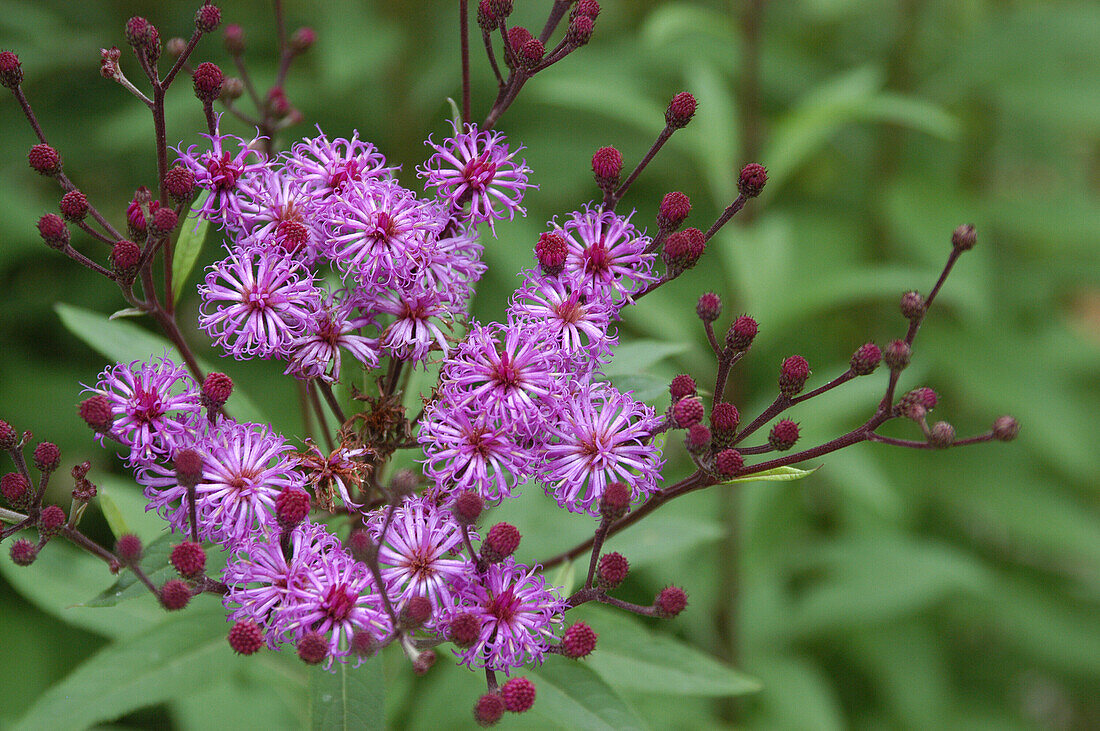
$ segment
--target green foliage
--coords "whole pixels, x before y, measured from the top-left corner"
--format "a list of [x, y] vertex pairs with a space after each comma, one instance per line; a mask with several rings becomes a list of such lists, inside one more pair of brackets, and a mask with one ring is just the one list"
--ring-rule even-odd
[[316, 729], [384, 729], [384, 709], [385, 689], [382, 656], [378, 654], [356, 669], [347, 664], [336, 664], [331, 672], [318, 668], [311, 668], [309, 672], [309, 705], [310, 727]]

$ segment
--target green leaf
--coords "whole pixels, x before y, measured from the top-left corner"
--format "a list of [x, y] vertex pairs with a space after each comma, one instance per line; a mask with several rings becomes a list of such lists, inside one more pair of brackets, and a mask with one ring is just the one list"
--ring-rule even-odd
[[385, 693], [382, 655], [378, 654], [357, 668], [351, 668], [348, 664], [340, 663], [335, 664], [333, 673], [318, 667], [310, 670], [309, 693], [310, 723], [312, 729], [384, 729], [385, 716], [384, 707]]
[[171, 617], [145, 632], [109, 645], [75, 669], [63, 680], [46, 691], [16, 725], [15, 729], [70, 728], [85, 728], [117, 718], [139, 708], [182, 697], [218, 682], [227, 671], [234, 670], [251, 659], [235, 657], [225, 640], [226, 625], [224, 608], [212, 598], [203, 608], [194, 607]]
[[128, 527], [121, 510], [111, 496], [109, 492], [99, 489], [97, 493], [100, 507], [111, 530], [116, 539], [126, 534], [133, 533]]
[[646, 729], [646, 725], [629, 705], [591, 669], [579, 662], [553, 657], [537, 670], [527, 673], [535, 679], [538, 700], [528, 713], [532, 721], [543, 727], [578, 729]]
[[[55, 303], [54, 308], [66, 329], [106, 358], [122, 363], [130, 363], [164, 355], [177, 363], [184, 363], [178, 350], [165, 340], [132, 323], [121, 321], [112, 321], [98, 313], [63, 303]], [[241, 422], [265, 422], [262, 412], [246, 394], [236, 387], [227, 408], [234, 418]], [[206, 372], [213, 370], [209, 364], [199, 359], [199, 366]]]
[[[169, 562], [173, 539], [178, 541], [179, 537], [166, 534], [144, 548], [139, 564], [152, 583], [158, 586], [174, 576], [174, 571]], [[140, 582], [132, 571], [123, 568], [114, 584], [83, 603], [74, 606], [95, 607], [111, 607], [121, 602], [149, 594], [148, 589]]]
[[639, 621], [621, 612], [609, 611], [602, 609], [593, 609], [592, 627], [600, 635], [596, 650], [585, 662], [611, 686], [619, 690], [673, 695], [727, 697], [756, 692], [761, 689], [760, 683], [715, 658], [667, 634], [651, 632]]
[[[673, 556], [696, 550], [720, 540], [726, 533], [725, 527], [717, 521], [701, 515], [676, 515], [663, 512], [660, 518], [642, 521], [628, 531], [624, 531], [610, 538], [606, 545], [628, 557], [632, 568], [661, 564]], [[669, 505], [662, 509], [674, 510], [675, 506]]]
[[143, 310], [136, 307], [130, 307], [128, 308], [120, 309], [113, 313], [107, 318], [110, 320], [114, 320], [127, 317], [139, 317], [148, 314]]
[[606, 379], [613, 384], [615, 388], [624, 393], [631, 392], [636, 400], [650, 402], [668, 394], [669, 380], [647, 373], [640, 373], [636, 374], [626, 374]]
[[[134, 483], [113, 475], [105, 475], [98, 479], [97, 495], [105, 516], [107, 511], [103, 499], [107, 498], [118, 512], [128, 532], [135, 534], [147, 545], [159, 539], [170, 530], [166, 522], [154, 512], [146, 510], [150, 501]], [[108, 516], [108, 521], [113, 530], [114, 525]]]
[[568, 560], [556, 571], [550, 581], [550, 585], [559, 588], [559, 594], [563, 597], [567, 597], [571, 595], [576, 585], [576, 565], [574, 561]]
[[[189, 219], [185, 218], [182, 222], [175, 244], [172, 263], [173, 269], [172, 284], [174, 301], [178, 302], [203, 246], [207, 236], [210, 222], [204, 218], [199, 220], [197, 225], [192, 226]], [[210, 190], [204, 190], [191, 205], [190, 210], [200, 209], [210, 194]]]
[[763, 481], [790, 481], [802, 479], [812, 474], [820, 468], [820, 465], [811, 469], [807, 470], [787, 466], [777, 467], [772, 469], [742, 477], [733, 478], [719, 483], [723, 485], [728, 484], [743, 483]]
[[690, 350], [693, 344], [685, 342], [670, 342], [651, 339], [643, 339], [634, 341], [616, 348], [611, 362], [602, 369], [603, 374], [609, 377], [634, 375], [646, 372], [655, 364], [671, 356]]
[[461, 112], [455, 100], [451, 97], [447, 97], [446, 100], [450, 107], [452, 115], [451, 114], [451, 119], [457, 128], [460, 128], [463, 121]]

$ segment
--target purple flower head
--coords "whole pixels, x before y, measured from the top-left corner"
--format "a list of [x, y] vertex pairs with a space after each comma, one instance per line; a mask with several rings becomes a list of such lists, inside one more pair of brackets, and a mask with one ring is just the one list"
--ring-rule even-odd
[[[286, 487], [303, 487], [303, 477], [294, 470], [288, 454], [290, 448], [285, 439], [259, 424], [239, 424], [223, 419], [216, 429], [192, 446], [203, 458], [202, 476], [195, 488], [197, 518], [200, 538], [232, 546], [245, 540], [256, 533], [273, 530], [276, 523], [274, 516], [275, 497]], [[138, 471], [137, 478], [150, 502], [148, 509], [154, 509], [179, 532], [187, 532], [189, 510], [186, 486], [180, 485], [174, 468], [153, 464]]]
[[320, 306], [320, 293], [314, 284], [313, 277], [303, 264], [286, 256], [276, 249], [248, 248], [231, 251], [227, 258], [211, 266], [199, 291], [203, 301], [199, 322], [201, 328], [229, 354], [237, 358], [284, 356], [288, 354]]
[[380, 339], [380, 346], [394, 357], [415, 362], [424, 361], [433, 348], [447, 354], [448, 344], [441, 324], [449, 329], [453, 316], [446, 304], [445, 294], [436, 290], [418, 291], [407, 293], [387, 291], [371, 300], [367, 307], [373, 312], [393, 315], [395, 320], [385, 328]]
[[241, 183], [242, 179], [265, 170], [265, 161], [262, 155], [241, 138], [230, 135], [222, 135], [216, 130], [214, 135], [202, 134], [212, 143], [209, 151], [197, 152], [197, 146], [192, 145], [184, 152], [181, 147], [175, 149], [179, 156], [177, 162], [192, 172], [197, 186], [210, 192], [196, 213], [201, 217], [219, 224], [239, 226]]
[[624, 217], [596, 206], [587, 206], [581, 211], [575, 211], [557, 232], [565, 238], [568, 249], [563, 276], [568, 278], [582, 294], [619, 304], [646, 283], [656, 279], [651, 272], [656, 254], [645, 252], [650, 240], [629, 223], [629, 216]]
[[288, 556], [274, 535], [258, 537], [239, 545], [222, 578], [230, 589], [224, 599], [225, 606], [231, 610], [230, 620], [251, 619], [265, 628], [269, 646], [275, 648], [280, 640], [293, 641], [312, 630], [328, 635], [330, 656], [341, 661], [349, 660], [350, 637], [357, 629], [369, 632], [379, 641], [392, 631], [365, 566], [352, 560], [332, 533], [323, 525], [307, 521], [291, 530]]
[[663, 460], [651, 437], [659, 425], [653, 409], [606, 384], [596, 383], [579, 386], [564, 402], [560, 414], [547, 425], [549, 439], [540, 476], [549, 494], [563, 507], [573, 512], [587, 512], [592, 515], [598, 515], [600, 498], [609, 483], [620, 480], [630, 487], [634, 497], [647, 495], [656, 490]]
[[424, 258], [424, 268], [423, 277], [427, 287], [436, 289], [447, 294], [450, 302], [463, 308], [471, 295], [474, 286], [487, 269], [481, 258], [483, 247], [478, 241], [476, 231], [469, 229], [452, 230], [448, 228], [434, 243], [429, 250], [429, 255]]
[[580, 373], [589, 373], [596, 364], [610, 358], [611, 348], [618, 340], [608, 332], [613, 311], [610, 304], [602, 298], [585, 296], [567, 280], [559, 277], [547, 277], [530, 270], [522, 287], [515, 292], [508, 314], [514, 319], [526, 323], [546, 323], [549, 329], [556, 337], [558, 346]]
[[305, 321], [305, 328], [301, 335], [292, 343], [290, 359], [286, 372], [302, 379], [318, 378], [331, 383], [339, 381], [341, 366], [341, 347], [366, 367], [373, 368], [378, 364], [378, 340], [358, 335], [359, 328], [374, 324], [371, 317], [355, 315], [356, 304], [346, 299], [342, 302], [337, 301], [338, 294], [329, 298], [329, 303], [313, 311]]
[[347, 187], [366, 180], [383, 180], [392, 179], [395, 168], [385, 166], [385, 159], [372, 144], [359, 140], [357, 130], [349, 140], [341, 137], [330, 141], [318, 128], [319, 136], [312, 138], [305, 138], [292, 146], [291, 152], [286, 159], [287, 172], [303, 184], [312, 195], [322, 199], [344, 192]]
[[482, 622], [478, 639], [469, 649], [455, 652], [468, 667], [486, 667], [506, 672], [530, 663], [539, 663], [554, 640], [554, 627], [560, 627], [567, 603], [546, 586], [545, 579], [533, 569], [517, 563], [511, 556], [501, 563], [490, 565], [484, 574], [469, 575], [460, 588], [460, 602], [452, 613], [467, 612], [474, 614]]
[[494, 323], [488, 326], [479, 325], [471, 328], [466, 339], [446, 361], [441, 376], [441, 392], [457, 405], [474, 405], [489, 418], [502, 420], [505, 424], [529, 434], [536, 434], [552, 405], [551, 394], [561, 388], [560, 355], [546, 330], [540, 326], [500, 325]]
[[169, 455], [177, 442], [186, 438], [188, 418], [201, 412], [198, 387], [183, 367], [174, 363], [165, 356], [157, 360], [112, 365], [101, 373], [95, 387], [86, 390], [106, 397], [110, 402], [114, 421], [109, 434], [131, 449], [127, 460], [132, 464], [144, 464]]
[[[313, 223], [312, 209], [313, 203], [304, 186], [281, 169], [266, 168], [240, 181], [240, 194], [238, 202], [240, 225], [249, 240], [277, 245], [285, 252], [311, 257], [317, 249], [320, 236]], [[247, 245], [238, 235], [237, 242]]]
[[516, 436], [503, 429], [498, 421], [486, 418], [477, 407], [457, 407], [447, 403], [435, 402], [426, 410], [418, 436], [425, 453], [425, 472], [445, 494], [473, 490], [486, 500], [495, 503], [512, 496], [517, 485], [533, 472], [535, 460], [532, 449], [517, 443]]
[[523, 149], [522, 145], [511, 152], [504, 142], [504, 135], [495, 131], [479, 132], [475, 125], [465, 124], [461, 133], [452, 122], [453, 135], [436, 144], [429, 138], [426, 143], [436, 151], [423, 166], [417, 169], [418, 175], [426, 180], [425, 186], [435, 188], [438, 196], [446, 200], [450, 209], [459, 214], [459, 219], [474, 225], [487, 220], [492, 228], [495, 222], [506, 217], [511, 220], [517, 212], [525, 216], [525, 211], [520, 205], [526, 188], [537, 187], [527, 182], [530, 171], [525, 161], [516, 161], [516, 155]]
[[437, 205], [417, 199], [415, 195], [394, 182], [371, 181], [367, 184], [349, 186], [328, 210], [327, 237], [321, 252], [346, 276], [353, 276], [363, 285], [386, 285], [392, 282], [408, 281], [419, 266], [422, 248], [437, 236], [446, 222]]
[[455, 584], [474, 571], [474, 567], [463, 554], [463, 536], [460, 528], [454, 521], [447, 509], [437, 507], [429, 497], [415, 496], [407, 499], [396, 509], [385, 535], [381, 536], [387, 510], [377, 510], [370, 522], [371, 533], [380, 544], [378, 557], [381, 567], [381, 573], [391, 597], [397, 605], [402, 605], [412, 597], [421, 596], [429, 599], [433, 608], [433, 618], [442, 609], [449, 609], [455, 604]]

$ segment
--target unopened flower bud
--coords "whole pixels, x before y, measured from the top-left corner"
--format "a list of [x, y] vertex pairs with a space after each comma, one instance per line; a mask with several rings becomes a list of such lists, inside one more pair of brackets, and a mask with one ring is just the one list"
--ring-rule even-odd
[[221, 13], [218, 7], [207, 2], [197, 10], [195, 18], [195, 25], [197, 30], [202, 33], [211, 33], [218, 27], [221, 21]]
[[690, 214], [691, 202], [687, 195], [681, 192], [674, 191], [666, 194], [660, 203], [656, 220], [660, 230], [670, 232], [679, 227]]
[[736, 352], [748, 350], [757, 334], [758, 334], [758, 323], [751, 317], [747, 315], [742, 315], [736, 319], [729, 329], [726, 336], [726, 343], [729, 348]]
[[671, 399], [674, 403], [680, 399], [685, 397], [694, 395], [697, 391], [697, 387], [693, 378], [686, 374], [681, 374], [674, 377], [670, 384], [670, 391]]
[[588, 656], [596, 647], [598, 636], [586, 622], [577, 622], [566, 629], [562, 636], [561, 647], [562, 652], [567, 658], [578, 659]]
[[800, 355], [789, 356], [783, 363], [779, 379], [779, 390], [784, 396], [792, 397], [801, 392], [811, 372], [807, 361]]
[[903, 340], [898, 339], [893, 341], [887, 345], [883, 353], [883, 359], [887, 366], [892, 370], [901, 370], [908, 366], [911, 358], [911, 349], [908, 343]]
[[453, 618], [447, 628], [447, 638], [458, 647], [464, 649], [471, 647], [477, 642], [480, 635], [481, 621], [476, 615], [468, 612], [461, 612]]
[[510, 16], [513, 11], [514, 5], [514, 0], [489, 0], [493, 14], [498, 18], [502, 19]]
[[540, 235], [534, 249], [536, 258], [543, 273], [549, 276], [555, 276], [563, 270], [568, 254], [568, 246], [563, 236], [555, 232], [545, 232]]
[[329, 645], [325, 636], [319, 632], [315, 631], [309, 631], [298, 640], [297, 651], [298, 657], [307, 664], [312, 665], [317, 665], [323, 662], [327, 657], [329, 653]]
[[4, 474], [0, 479], [0, 493], [11, 506], [17, 509], [24, 509], [32, 497], [31, 486], [26, 477], [19, 473], [14, 472]]
[[744, 467], [744, 461], [742, 456], [738, 450], [730, 448], [721, 450], [715, 457], [714, 465], [716, 473], [720, 476], [728, 478], [736, 476]]
[[601, 556], [598, 565], [596, 578], [598, 585], [606, 589], [618, 587], [625, 579], [629, 572], [629, 563], [623, 555], [614, 551]]
[[393, 497], [398, 498], [409, 495], [416, 491], [419, 484], [419, 479], [417, 475], [413, 470], [407, 469], [401, 469], [394, 473], [390, 483], [390, 492]]
[[113, 270], [122, 282], [132, 282], [137, 272], [137, 268], [141, 258], [141, 249], [135, 242], [124, 239], [115, 243], [109, 258]]
[[136, 53], [142, 53], [151, 61], [156, 61], [160, 54], [160, 42], [158, 30], [146, 18], [136, 16], [130, 18], [125, 27], [125, 36]]
[[506, 710], [513, 713], [521, 713], [530, 709], [535, 702], [536, 692], [534, 684], [528, 679], [524, 677], [512, 677], [501, 686], [500, 694]]
[[799, 437], [799, 426], [794, 422], [786, 418], [775, 423], [772, 428], [769, 435], [769, 443], [772, 448], [778, 451], [784, 451], [790, 449], [797, 441]]
[[184, 541], [173, 547], [170, 556], [170, 562], [180, 575], [186, 578], [191, 578], [200, 575], [205, 569], [206, 555], [200, 543]]
[[531, 72], [535, 70], [542, 60], [545, 54], [545, 48], [543, 43], [537, 38], [530, 38], [520, 47], [517, 54], [520, 64], [526, 71]]
[[704, 408], [702, 403], [698, 398], [692, 397], [686, 397], [676, 402], [671, 409], [672, 420], [676, 428], [686, 429], [701, 422], [704, 415]]
[[923, 317], [925, 309], [924, 300], [920, 293], [913, 291], [908, 291], [902, 295], [899, 305], [901, 312], [905, 318], [911, 321], [915, 321], [919, 320]]
[[41, 537], [48, 539], [58, 534], [65, 523], [67, 519], [65, 512], [60, 506], [54, 505], [50, 505], [43, 508], [40, 512], [36, 526]]
[[507, 34], [509, 45], [513, 52], [518, 55], [526, 42], [532, 38], [532, 34], [525, 27], [519, 26], [515, 26], [507, 30]]
[[96, 395], [87, 399], [80, 404], [79, 413], [87, 425], [97, 432], [105, 433], [110, 431], [114, 420], [114, 416], [110, 401], [106, 396]]
[[1014, 417], [1006, 415], [996, 419], [992, 428], [994, 438], [1000, 441], [1010, 441], [1016, 438], [1019, 432], [1019, 423]]
[[762, 165], [755, 163], [749, 163], [743, 167], [739, 175], [738, 182], [738, 189], [741, 194], [747, 198], [751, 198], [759, 196], [765, 186], [767, 179], [767, 171]]
[[212, 372], [205, 377], [202, 384], [200, 400], [205, 408], [216, 411], [223, 407], [232, 393], [233, 387], [232, 379], [227, 375], [222, 373]]
[[234, 101], [240, 98], [245, 93], [245, 87], [242, 79], [238, 77], [227, 77], [223, 84], [221, 93], [219, 98], [226, 101]]
[[675, 275], [693, 267], [705, 251], [705, 236], [698, 228], [690, 228], [670, 234], [665, 241], [662, 257], [671, 274]]
[[513, 554], [520, 544], [521, 536], [517, 528], [509, 523], [501, 522], [492, 526], [486, 536], [481, 548], [480, 557], [491, 564], [499, 563], [509, 556]]
[[415, 630], [422, 626], [431, 618], [432, 610], [432, 605], [430, 600], [423, 596], [413, 596], [405, 603], [400, 612], [398, 619], [399, 624], [403, 629], [410, 630]]
[[426, 674], [436, 662], [437, 658], [437, 654], [434, 649], [429, 648], [420, 652], [412, 664], [412, 669], [415, 675], [422, 676]]
[[240, 655], [251, 655], [258, 651], [263, 645], [263, 632], [259, 625], [251, 620], [240, 620], [235, 623], [228, 632], [227, 640], [234, 652]]
[[240, 25], [235, 24], [231, 24], [226, 26], [223, 32], [223, 38], [224, 46], [228, 53], [233, 56], [239, 56], [245, 51], [245, 40], [243, 30]]
[[594, 18], [586, 15], [577, 15], [570, 20], [568, 26], [566, 34], [565, 41], [568, 45], [576, 48], [586, 45], [590, 40], [594, 31]]
[[58, 468], [61, 456], [59, 448], [54, 443], [48, 442], [41, 442], [35, 448], [33, 452], [33, 460], [36, 467], [40, 472], [52, 472]]
[[0, 86], [12, 89], [20, 85], [23, 79], [23, 73], [20, 60], [15, 53], [8, 51], [4, 51], [0, 53]]
[[115, 553], [123, 565], [132, 565], [138, 562], [142, 556], [143, 548], [141, 540], [136, 535], [130, 534], [124, 534], [117, 539], [115, 546]]
[[710, 420], [712, 429], [718, 438], [725, 441], [733, 437], [740, 420], [739, 410], [734, 404], [726, 402], [713, 403]]
[[13, 542], [10, 551], [10, 556], [13, 563], [18, 566], [25, 567], [31, 565], [37, 557], [38, 550], [35, 544], [25, 539], [18, 539]]
[[574, 5], [571, 11], [571, 19], [581, 15], [589, 17], [594, 21], [599, 15], [601, 8], [598, 0], [578, 0]]
[[177, 60], [186, 51], [187, 45], [187, 41], [181, 37], [171, 37], [165, 45], [165, 50], [169, 57]]
[[186, 607], [192, 596], [191, 587], [184, 581], [180, 579], [173, 579], [168, 581], [161, 587], [160, 594], [160, 600], [163, 607], [169, 611], [176, 611], [181, 610]]
[[686, 608], [687, 604], [687, 597], [685, 592], [681, 588], [674, 586], [669, 586], [658, 593], [654, 605], [658, 615], [663, 618], [671, 618], [676, 616]]
[[19, 438], [14, 429], [6, 421], [0, 420], [0, 450], [8, 451], [16, 447], [19, 442]]
[[458, 524], [465, 526], [471, 526], [476, 522], [481, 513], [484, 508], [484, 501], [478, 493], [472, 490], [467, 490], [457, 495], [452, 505], [452, 514]]
[[955, 439], [955, 429], [950, 423], [943, 421], [939, 421], [932, 425], [929, 433], [928, 440], [931, 445], [937, 448], [946, 448], [951, 446]]
[[189, 448], [178, 451], [174, 458], [174, 466], [177, 480], [182, 487], [195, 487], [203, 478], [203, 459], [198, 451]]
[[59, 153], [53, 148], [47, 144], [41, 143], [33, 146], [28, 154], [28, 162], [31, 168], [43, 175], [48, 176], [55, 176], [61, 172], [62, 164]]
[[224, 74], [218, 66], [211, 62], [202, 62], [194, 71], [193, 80], [194, 91], [197, 98], [205, 104], [211, 104], [220, 95], [224, 81]]
[[356, 629], [353, 633], [350, 640], [350, 648], [352, 652], [361, 657], [369, 657], [374, 655], [378, 649], [377, 644], [370, 632], [362, 629]]
[[878, 366], [882, 358], [882, 352], [875, 343], [869, 342], [860, 347], [852, 356], [850, 362], [850, 367], [853, 373], [858, 376], [868, 375], [874, 371]]
[[369, 560], [378, 551], [378, 546], [367, 531], [362, 529], [355, 529], [350, 534], [347, 540], [347, 547], [352, 556], [358, 561], [365, 562]]
[[696, 110], [697, 103], [695, 97], [686, 91], [676, 94], [670, 102], [665, 113], [666, 124], [673, 129], [678, 129], [687, 125], [691, 120]]
[[101, 57], [101, 64], [100, 73], [104, 78], [118, 81], [121, 77], [121, 71], [118, 64], [121, 54], [121, 52], [116, 46], [109, 49], [100, 49]]
[[165, 189], [175, 202], [180, 203], [189, 200], [194, 193], [195, 183], [195, 178], [193, 173], [189, 170], [181, 166], [174, 166], [167, 171], [165, 175]]
[[592, 157], [592, 169], [598, 186], [605, 192], [615, 188], [618, 184], [622, 169], [623, 161], [621, 153], [614, 146], [606, 146], [597, 150]]
[[955, 249], [962, 251], [967, 251], [973, 248], [976, 243], [976, 234], [975, 227], [971, 224], [964, 224], [957, 227], [954, 231], [952, 237], [952, 244]]
[[693, 454], [697, 455], [707, 451], [710, 446], [712, 439], [712, 434], [710, 429], [704, 424], [696, 424], [688, 429], [685, 439], [685, 447]]
[[303, 521], [310, 511], [310, 496], [306, 491], [295, 487], [286, 487], [276, 496], [275, 505], [275, 512], [278, 523], [285, 530], [289, 530]]
[[85, 195], [80, 190], [73, 190], [66, 193], [60, 201], [59, 208], [65, 220], [76, 223], [80, 222], [85, 218], [89, 211], [89, 204]]
[[604, 520], [611, 522], [617, 521], [625, 515], [630, 509], [631, 491], [628, 485], [621, 481], [615, 481], [608, 484], [604, 489], [599, 505], [600, 513]]
[[492, 0], [480, 0], [477, 12], [477, 22], [480, 28], [486, 33], [490, 33], [498, 27], [501, 19], [495, 13]]
[[492, 726], [499, 722], [505, 711], [504, 702], [499, 693], [493, 693], [489, 692], [482, 695], [478, 700], [474, 708], [474, 718], [478, 725], [485, 727]]
[[56, 214], [49, 213], [44, 215], [38, 220], [37, 227], [41, 237], [48, 247], [57, 250], [63, 249], [70, 243], [70, 234], [68, 229], [61, 217]]
[[159, 237], [165, 236], [172, 232], [176, 227], [178, 220], [176, 212], [170, 208], [164, 207], [158, 207], [152, 217], [150, 227], [153, 234]]

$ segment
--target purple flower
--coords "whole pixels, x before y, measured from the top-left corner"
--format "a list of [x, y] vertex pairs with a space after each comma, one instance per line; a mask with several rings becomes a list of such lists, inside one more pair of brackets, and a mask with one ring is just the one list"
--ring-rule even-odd
[[231, 610], [230, 620], [251, 619], [265, 628], [269, 646], [276, 648], [279, 640], [294, 641], [311, 630], [327, 634], [330, 642], [330, 656], [341, 661], [349, 660], [350, 636], [358, 630], [367, 631], [379, 642], [393, 630], [380, 606], [381, 597], [375, 592], [366, 566], [351, 559], [338, 540], [324, 525], [307, 521], [291, 530], [288, 553], [273, 536], [258, 537], [239, 546], [225, 570], [223, 578], [229, 589], [224, 599], [225, 606]]
[[287, 171], [307, 188], [313, 195], [322, 199], [344, 192], [348, 186], [365, 181], [391, 179], [396, 168], [385, 166], [385, 159], [371, 143], [360, 141], [355, 131], [350, 139], [338, 138], [330, 141], [318, 128], [319, 135], [314, 138], [306, 138], [294, 144], [286, 161]]
[[651, 272], [656, 255], [645, 251], [651, 241], [629, 223], [629, 217], [624, 217], [593, 205], [572, 213], [562, 228], [556, 230], [566, 239], [568, 250], [563, 276], [568, 278], [581, 293], [591, 298], [600, 298], [610, 302], [620, 303], [647, 283], [656, 279]]
[[483, 246], [479, 243], [476, 232], [454, 225], [449, 227], [427, 249], [422, 260], [422, 288], [440, 291], [449, 303], [464, 310], [473, 288], [487, 268], [481, 260]]
[[483, 575], [471, 574], [459, 589], [460, 602], [451, 615], [469, 611], [482, 621], [478, 641], [467, 650], [455, 652], [468, 667], [486, 667], [507, 672], [529, 663], [539, 663], [555, 639], [553, 627], [560, 627], [567, 603], [546, 586], [545, 579], [533, 569], [516, 563], [511, 556], [499, 564], [490, 565]]
[[[191, 446], [203, 457], [202, 478], [195, 488], [197, 520], [200, 538], [232, 546], [245, 540], [256, 533], [273, 530], [275, 525], [274, 508], [275, 498], [285, 487], [303, 487], [303, 478], [294, 468], [287, 454], [291, 449], [284, 438], [274, 433], [265, 425], [236, 423], [223, 420], [214, 431]], [[174, 469], [154, 464], [138, 471], [137, 479], [145, 488], [145, 495], [150, 501], [148, 509], [154, 509], [179, 532], [186, 532], [190, 520], [186, 486], [180, 485]]]
[[438, 196], [446, 200], [452, 212], [460, 214], [459, 218], [474, 225], [487, 220], [491, 227], [506, 216], [511, 220], [517, 212], [525, 216], [525, 211], [520, 205], [526, 188], [537, 187], [526, 182], [531, 171], [523, 160], [518, 162], [513, 158], [523, 149], [522, 145], [511, 152], [504, 142], [504, 135], [495, 131], [479, 132], [475, 125], [465, 124], [462, 132], [452, 123], [453, 135], [436, 144], [429, 138], [426, 143], [436, 151], [423, 166], [417, 169], [418, 175], [426, 180], [425, 186], [435, 188]]
[[356, 334], [359, 329], [374, 322], [372, 317], [354, 315], [355, 303], [346, 300], [340, 304], [333, 295], [328, 305], [318, 308], [306, 319], [304, 332], [291, 344], [291, 356], [286, 372], [303, 379], [317, 378], [332, 383], [340, 379], [341, 359], [340, 348], [344, 349], [367, 368], [375, 368], [378, 363], [378, 340]]
[[350, 187], [327, 210], [327, 236], [321, 252], [346, 276], [352, 275], [363, 285], [386, 285], [392, 282], [410, 281], [422, 257], [421, 249], [441, 231], [446, 221], [435, 204], [417, 199], [414, 194], [394, 182], [373, 182]]
[[[181, 147], [175, 150], [179, 155], [177, 162], [191, 171], [195, 176], [196, 185], [210, 192], [196, 213], [201, 217], [214, 222], [238, 227], [240, 218], [239, 198], [241, 191], [239, 183], [241, 179], [264, 170], [265, 162], [262, 155], [241, 138], [230, 135], [222, 135], [216, 131], [214, 135], [201, 135], [211, 141], [211, 151], [196, 152], [198, 146], [192, 145], [184, 152]], [[231, 151], [233, 141], [238, 149]]]
[[437, 402], [429, 406], [422, 420], [418, 437], [425, 453], [425, 472], [445, 494], [467, 490], [474, 490], [488, 501], [497, 502], [512, 495], [518, 483], [533, 472], [534, 456], [530, 449], [517, 443], [516, 435], [504, 430], [498, 421], [487, 418], [477, 407], [456, 407], [450, 404]]
[[662, 463], [660, 451], [652, 442], [651, 436], [659, 427], [653, 409], [606, 384], [581, 385], [563, 404], [558, 417], [547, 424], [548, 442], [540, 477], [546, 486], [547, 493], [555, 497], [559, 505], [571, 511], [598, 514], [599, 501], [608, 483], [618, 480], [627, 484], [635, 497], [649, 494], [656, 490]]
[[306, 329], [320, 305], [320, 294], [310, 273], [302, 263], [288, 258], [282, 252], [251, 247], [232, 251], [227, 258], [211, 266], [199, 291], [203, 301], [199, 322], [201, 328], [219, 345], [235, 358], [285, 356]]
[[429, 598], [433, 608], [433, 616], [442, 609], [448, 609], [455, 604], [455, 584], [475, 569], [463, 553], [463, 538], [461, 530], [447, 510], [436, 506], [429, 497], [415, 496], [407, 499], [395, 509], [394, 515], [385, 535], [380, 536], [385, 520], [386, 510], [378, 510], [370, 523], [373, 535], [380, 545], [378, 558], [381, 566], [381, 574], [395, 603], [401, 605], [417, 595]]
[[515, 325], [505, 327], [495, 324], [487, 326], [476, 325], [446, 362], [441, 377], [441, 391], [457, 405], [474, 405], [490, 418], [503, 420], [505, 424], [529, 434], [535, 434], [552, 407], [551, 394], [561, 388], [560, 355], [543, 328], [532, 326], [523, 327]]
[[109, 398], [115, 419], [109, 435], [130, 448], [128, 461], [132, 463], [146, 463], [170, 454], [173, 446], [187, 434], [186, 423], [189, 417], [199, 414], [201, 409], [198, 389], [185, 368], [164, 357], [156, 361], [120, 363], [108, 368], [101, 373], [95, 387], [86, 390]]
[[369, 309], [374, 312], [393, 315], [395, 319], [384, 329], [379, 344], [394, 357], [415, 362], [424, 360], [433, 348], [447, 354], [448, 344], [440, 323], [449, 328], [452, 314], [446, 304], [444, 295], [437, 291], [424, 291], [406, 294], [400, 292], [388, 291], [370, 301]]
[[273, 243], [290, 253], [301, 253], [311, 258], [318, 246], [320, 235], [313, 225], [312, 200], [301, 183], [288, 175], [284, 170], [265, 169], [241, 181], [238, 204], [241, 233], [246, 233], [247, 237], [237, 236], [238, 243], [247, 246], [248, 240], [269, 245]]
[[613, 310], [606, 300], [596, 297], [586, 297], [567, 280], [557, 277], [547, 277], [530, 270], [523, 286], [515, 292], [508, 314], [513, 318], [524, 323], [545, 323], [556, 338], [558, 347], [576, 365], [579, 372], [590, 372], [596, 362], [607, 360], [611, 354], [611, 348], [618, 340], [608, 332]]

